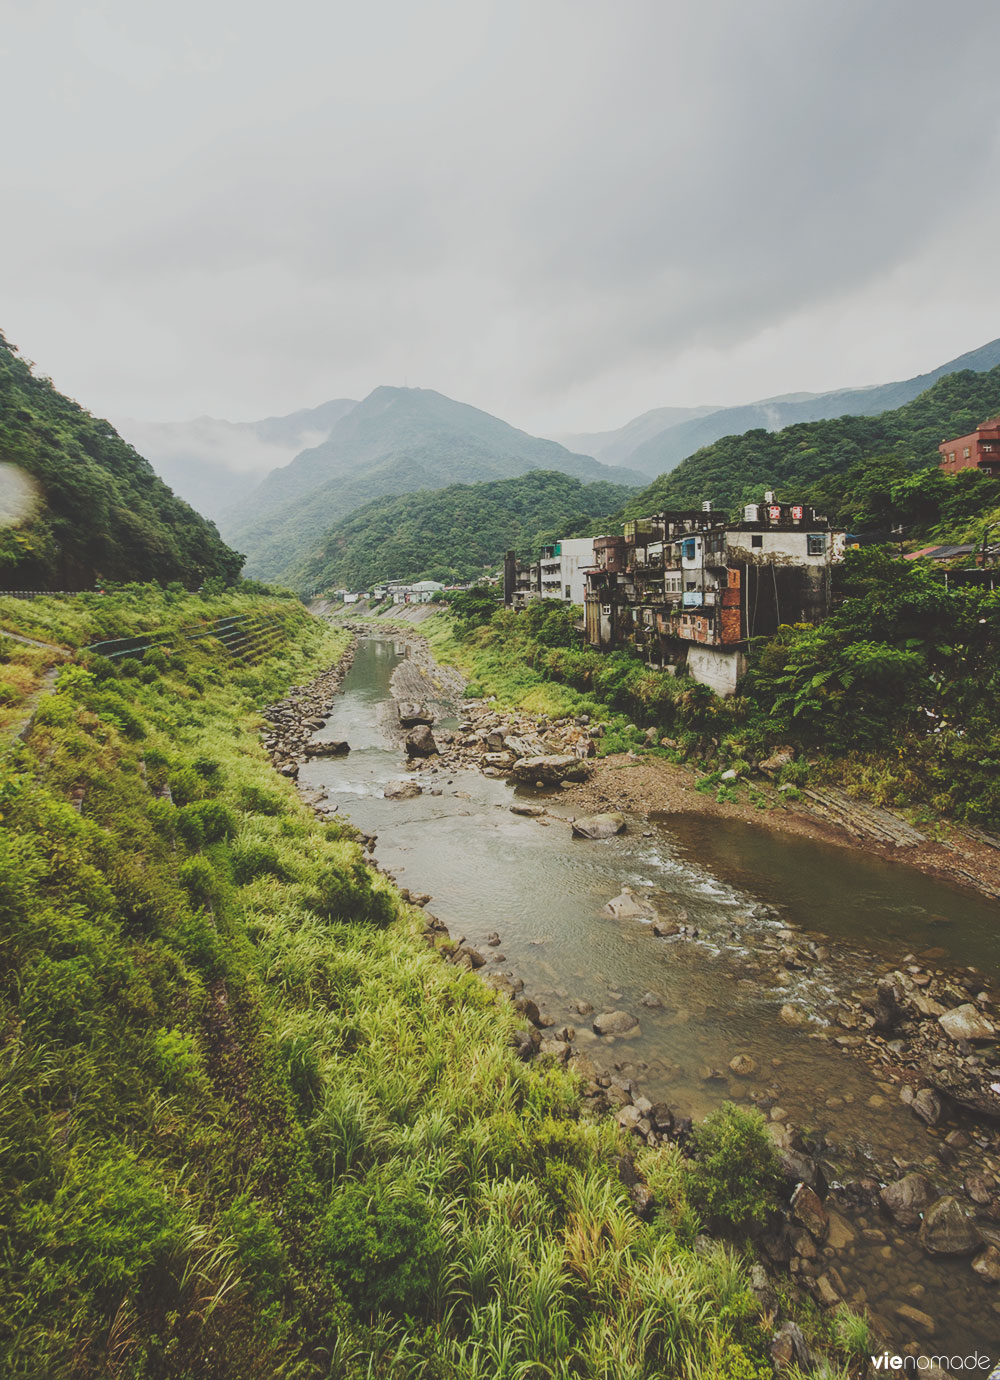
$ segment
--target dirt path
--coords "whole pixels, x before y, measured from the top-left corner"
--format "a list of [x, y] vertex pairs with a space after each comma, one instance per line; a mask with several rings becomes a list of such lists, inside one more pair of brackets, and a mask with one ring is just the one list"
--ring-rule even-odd
[[[12, 739], [24, 741], [29, 734], [40, 702], [44, 696], [51, 692], [58, 673], [59, 665], [54, 665], [47, 668], [41, 678], [38, 687], [21, 702], [22, 716], [7, 727], [5, 735]], [[59, 659], [60, 663], [70, 655], [65, 648], [5, 630], [0, 629], [0, 636], [24, 645], [49, 652]]]

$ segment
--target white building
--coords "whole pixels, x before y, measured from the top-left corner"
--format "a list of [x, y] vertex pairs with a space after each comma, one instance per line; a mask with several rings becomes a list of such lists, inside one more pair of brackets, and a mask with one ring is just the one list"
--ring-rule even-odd
[[539, 562], [540, 591], [541, 597], [559, 599], [583, 606], [585, 601], [586, 587], [585, 570], [595, 564], [594, 547], [594, 537], [562, 539], [553, 546], [544, 548]]

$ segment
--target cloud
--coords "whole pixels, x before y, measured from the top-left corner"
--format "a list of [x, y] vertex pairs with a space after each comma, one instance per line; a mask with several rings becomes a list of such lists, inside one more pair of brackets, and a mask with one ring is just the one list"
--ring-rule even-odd
[[803, 5], [800, 0], [631, 1], [567, 0], [344, 4], [177, 4], [160, 13], [110, 0], [84, 9], [53, 1], [17, 8], [8, 40], [8, 104], [32, 114], [10, 160], [0, 262], [9, 267], [3, 327], [66, 388], [98, 411], [171, 418], [205, 412], [251, 418], [366, 392], [383, 381], [434, 387], [539, 430], [614, 425], [642, 408], [878, 380], [932, 365], [993, 335], [993, 249], [974, 226], [995, 223], [1000, 201], [997, 103], [978, 74], [1000, 35], [1000, 10], [987, 0], [962, 0], [948, 10], [929, 0]]

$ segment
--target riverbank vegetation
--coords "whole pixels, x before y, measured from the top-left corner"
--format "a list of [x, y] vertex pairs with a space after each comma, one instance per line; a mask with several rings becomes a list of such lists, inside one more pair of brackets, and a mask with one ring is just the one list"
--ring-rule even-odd
[[886, 547], [849, 552], [839, 580], [840, 605], [822, 625], [785, 626], [776, 636], [751, 643], [749, 671], [732, 699], [720, 699], [704, 686], [651, 669], [629, 650], [604, 654], [583, 645], [575, 610], [540, 600], [518, 615], [491, 605], [480, 596], [460, 598], [453, 613], [425, 626], [438, 655], [458, 660], [472, 679], [472, 693], [495, 694], [501, 702], [556, 716], [584, 713], [609, 721], [599, 751], [660, 750], [648, 740], [671, 739], [666, 750], [677, 760], [697, 760], [719, 770], [733, 767], [741, 774], [782, 747], [791, 747], [796, 759], [783, 767], [780, 779], [792, 792], [808, 780], [835, 780], [862, 791], [879, 803], [907, 806], [993, 828], [1000, 826], [1000, 738], [994, 708], [1000, 684], [1000, 593], [977, 588], [948, 588], [941, 573], [925, 562], [901, 562]]
[[[424, 916], [366, 864], [350, 824], [318, 820], [270, 765], [259, 740], [259, 708], [340, 656], [348, 638], [309, 618], [297, 602], [246, 595], [193, 596], [132, 587], [105, 598], [0, 605], [3, 624], [75, 649], [116, 633], [167, 633], [137, 660], [73, 653], [37, 705], [28, 741], [4, 740], [0, 784], [0, 907], [4, 916], [0, 989], [0, 1221], [0, 1369], [25, 1380], [78, 1380], [112, 1374], [130, 1380], [273, 1380], [277, 1377], [614, 1378], [681, 1374], [719, 1380], [765, 1380], [769, 1331], [748, 1281], [739, 1226], [760, 1221], [774, 1201], [773, 1156], [760, 1119], [723, 1115], [697, 1141], [694, 1161], [674, 1149], [642, 1150], [636, 1164], [655, 1196], [650, 1221], [637, 1217], [619, 1175], [617, 1127], [580, 1120], [576, 1079], [564, 1070], [518, 1063], [509, 1042], [518, 1016], [473, 976], [440, 961], [423, 936]], [[281, 633], [247, 656], [184, 631], [252, 608]], [[812, 1317], [813, 1337], [832, 1342], [833, 1323]], [[727, 1212], [727, 1186], [735, 1173], [740, 1212]], [[700, 1216], [720, 1235], [699, 1240]]]

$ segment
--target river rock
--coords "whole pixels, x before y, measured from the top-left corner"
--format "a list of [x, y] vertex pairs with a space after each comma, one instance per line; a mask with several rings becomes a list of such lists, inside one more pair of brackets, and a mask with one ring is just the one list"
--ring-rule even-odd
[[973, 1259], [971, 1263], [972, 1268], [980, 1278], [988, 1283], [1000, 1284], [1000, 1251], [996, 1246], [990, 1245]]
[[817, 1241], [823, 1241], [826, 1237], [829, 1227], [828, 1216], [817, 1193], [806, 1183], [800, 1181], [792, 1195], [790, 1206], [793, 1217], [803, 1225]]
[[425, 705], [403, 702], [398, 705], [398, 713], [400, 724], [404, 727], [413, 727], [419, 725], [433, 725], [434, 716]]
[[584, 781], [589, 777], [591, 769], [585, 761], [569, 754], [555, 754], [522, 758], [516, 762], [512, 770], [512, 775], [515, 780], [531, 783], [539, 781], [545, 784], [558, 784], [564, 781]]
[[946, 1195], [935, 1202], [925, 1212], [918, 1239], [923, 1249], [930, 1255], [965, 1255], [973, 1253], [981, 1244], [981, 1240], [973, 1222], [963, 1206], [954, 1196]]
[[926, 1335], [931, 1336], [935, 1331], [935, 1322], [931, 1316], [908, 1304], [900, 1304], [895, 1309], [896, 1317]]
[[594, 1032], [600, 1036], [621, 1035], [634, 1031], [638, 1033], [639, 1023], [636, 1017], [627, 1012], [618, 1010], [602, 1013], [594, 1018], [592, 1025]]
[[550, 1057], [561, 1063], [565, 1064], [569, 1058], [571, 1047], [568, 1042], [555, 1038], [543, 1037], [539, 1047], [539, 1054]]
[[940, 1046], [931, 1064], [930, 1059], [921, 1066], [921, 1072], [927, 1082], [964, 1107], [993, 1118], [1000, 1118], [1000, 1081], [995, 1080], [988, 1082], [958, 1054], [949, 1054]]
[[392, 780], [385, 784], [383, 791], [384, 798], [388, 800], [404, 800], [417, 797], [422, 794], [422, 787], [413, 780]]
[[519, 998], [514, 1003], [516, 1011], [534, 1025], [538, 1025], [540, 1018], [540, 1013], [536, 1003], [530, 998]]
[[997, 1036], [997, 1031], [990, 1021], [971, 1003], [966, 1003], [947, 1012], [939, 1018], [939, 1023], [949, 1037], [955, 1041], [980, 1042], [994, 1040]]
[[425, 724], [420, 724], [408, 733], [405, 740], [405, 748], [408, 756], [430, 756], [438, 753], [438, 748], [430, 728]]
[[775, 1369], [779, 1372], [795, 1366], [802, 1372], [808, 1372], [812, 1368], [814, 1360], [813, 1354], [800, 1327], [796, 1323], [788, 1321], [783, 1323], [771, 1339], [770, 1352]]
[[809, 1018], [800, 1008], [787, 1002], [780, 1008], [779, 1017], [782, 1023], [793, 1028], [801, 1028], [809, 1024]]
[[343, 740], [329, 739], [307, 744], [305, 748], [305, 755], [309, 757], [324, 757], [344, 755], [350, 752], [350, 744]]
[[621, 893], [609, 901], [604, 908], [605, 912], [617, 918], [625, 919], [649, 917], [653, 913], [651, 907], [642, 900], [637, 898], [630, 887], [624, 886]]
[[624, 816], [618, 812], [610, 812], [573, 820], [572, 831], [575, 836], [593, 840], [609, 838], [625, 830], [626, 824]]
[[930, 1206], [936, 1195], [934, 1187], [925, 1175], [918, 1173], [910, 1173], [882, 1189], [879, 1196], [884, 1209], [896, 1222], [905, 1227], [916, 1226], [925, 1210]]
[[545, 814], [545, 808], [542, 806], [518, 803], [515, 803], [509, 806], [509, 811], [516, 815], [536, 818]]
[[912, 1111], [929, 1126], [938, 1125], [943, 1118], [945, 1109], [942, 1097], [933, 1088], [921, 1088], [913, 1097], [909, 1105]]
[[753, 1058], [744, 1053], [735, 1055], [729, 1062], [729, 1068], [737, 1077], [751, 1077], [757, 1070], [757, 1066]]

